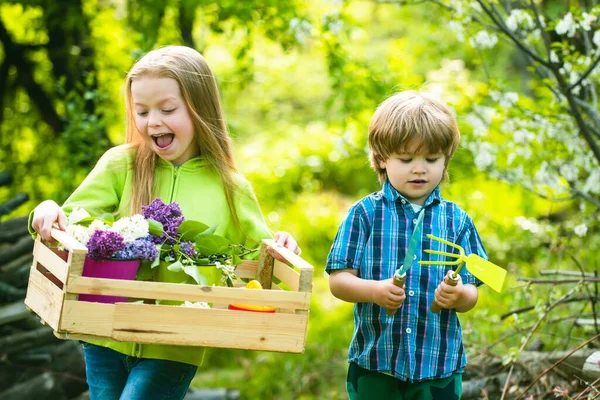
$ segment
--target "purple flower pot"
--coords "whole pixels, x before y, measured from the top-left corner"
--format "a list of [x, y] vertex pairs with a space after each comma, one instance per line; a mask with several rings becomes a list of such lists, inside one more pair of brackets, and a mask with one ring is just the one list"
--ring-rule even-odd
[[[96, 260], [86, 257], [84, 264], [82, 276], [87, 277], [128, 280], [134, 280], [140, 265], [140, 260], [115, 260], [111, 259], [101, 260]], [[78, 299], [83, 301], [105, 303], [127, 302], [129, 298], [118, 296], [110, 296], [98, 295], [80, 294]]]

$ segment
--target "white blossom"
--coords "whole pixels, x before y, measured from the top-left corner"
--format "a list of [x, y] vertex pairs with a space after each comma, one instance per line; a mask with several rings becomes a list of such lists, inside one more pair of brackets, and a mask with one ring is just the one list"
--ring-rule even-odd
[[180, 305], [180, 307], [197, 308], [201, 308], [206, 309], [211, 308], [209, 304], [206, 302], [195, 302], [185, 301], [184, 303]]
[[550, 53], [550, 61], [553, 63], [559, 63], [560, 60], [559, 60], [558, 56], [554, 50], [553, 49]]
[[496, 161], [496, 157], [493, 151], [493, 146], [489, 143], [484, 142], [480, 143], [476, 152], [474, 161], [476, 166], [481, 170], [484, 170], [491, 165]]
[[149, 227], [147, 222], [141, 214], [137, 214], [130, 217], [125, 217], [118, 220], [112, 225], [111, 230], [120, 234], [124, 237], [125, 243], [131, 243], [137, 239], [147, 236], [149, 232]]
[[572, 181], [576, 180], [578, 176], [578, 172], [576, 167], [574, 165], [570, 164], [563, 164], [560, 168], [560, 172], [563, 177], [568, 181]]
[[464, 41], [464, 28], [463, 24], [457, 21], [453, 20], [448, 23], [448, 28], [455, 34], [457, 39], [460, 43]]
[[577, 26], [574, 19], [570, 11], [562, 18], [556, 26], [555, 30], [557, 34], [562, 35], [566, 34], [570, 38], [574, 37], [576, 32]]
[[598, 18], [597, 16], [584, 12], [583, 12], [581, 17], [580, 24], [583, 30], [587, 31], [591, 30], [591, 24], [597, 20]]
[[83, 226], [79, 225], [68, 225], [66, 228], [66, 233], [73, 237], [79, 242], [85, 246], [88, 242], [90, 237], [93, 232], [93, 230], [88, 227]]
[[293, 18], [290, 22], [290, 30], [294, 35], [298, 43], [305, 44], [307, 39], [311, 35], [312, 31], [312, 26], [309, 21], [297, 18]]
[[86, 210], [82, 208], [74, 207], [71, 212], [67, 215], [67, 225], [70, 225], [75, 224], [86, 218], [90, 217], [90, 215]]
[[97, 219], [93, 221], [92, 222], [89, 226], [89, 228], [92, 232], [96, 230], [108, 230], [111, 228], [102, 221]]
[[588, 227], [584, 224], [583, 223], [574, 227], [574, 233], [579, 236], [582, 237], [584, 237], [587, 233]]
[[592, 42], [599, 48], [600, 48], [600, 30], [597, 30], [594, 34]]
[[516, 31], [518, 28], [522, 27], [530, 30], [534, 28], [534, 21], [530, 14], [525, 11], [521, 9], [513, 9], [510, 14], [507, 18], [505, 22], [507, 27], [512, 31]]
[[469, 44], [474, 48], [485, 49], [492, 48], [496, 45], [498, 41], [498, 36], [494, 33], [490, 34], [490, 33], [484, 30], [480, 30], [475, 36], [470, 39]]

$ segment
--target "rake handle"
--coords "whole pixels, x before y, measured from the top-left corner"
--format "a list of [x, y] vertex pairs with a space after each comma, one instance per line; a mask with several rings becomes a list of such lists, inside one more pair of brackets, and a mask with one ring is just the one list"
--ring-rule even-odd
[[[456, 286], [458, 282], [458, 273], [454, 279], [451, 274], [447, 274], [444, 280], [445, 283], [452, 286]], [[439, 313], [442, 309], [443, 307], [438, 304], [434, 299], [430, 307], [431, 312], [435, 314]]]
[[[402, 288], [404, 285], [406, 277], [406, 274], [400, 275], [399, 275], [395, 273], [393, 279], [393, 284], [398, 287]], [[397, 311], [397, 309], [391, 310], [386, 308], [386, 312], [388, 316], [393, 316]]]

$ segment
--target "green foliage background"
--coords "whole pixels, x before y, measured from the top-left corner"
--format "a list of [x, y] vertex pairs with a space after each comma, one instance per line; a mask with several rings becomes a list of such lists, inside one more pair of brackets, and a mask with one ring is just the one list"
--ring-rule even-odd
[[[306, 352], [302, 355], [212, 349], [194, 381], [195, 386], [239, 388], [244, 398], [345, 398], [346, 354], [352, 331], [352, 306], [332, 298], [324, 271], [326, 257], [337, 228], [351, 203], [379, 188], [375, 173], [369, 169], [366, 146], [367, 125], [376, 106], [391, 94], [402, 89], [423, 88], [438, 91], [456, 111], [465, 140], [471, 138], [471, 128], [463, 119], [474, 103], [481, 102], [489, 93], [489, 75], [516, 91], [531, 91], [526, 74], [507, 45], [495, 49], [494, 62], [484, 66], [481, 55], [467, 44], [456, 41], [440, 17], [441, 10], [430, 7], [402, 7], [374, 2], [248, 1], [83, 1], [83, 12], [88, 23], [87, 44], [95, 49], [94, 67], [70, 88], [66, 78], [53, 77], [44, 20], [52, 6], [43, 1], [0, 3], [1, 21], [14, 42], [28, 47], [27, 57], [34, 66], [33, 79], [52, 96], [52, 103], [65, 126], [58, 132], [46, 124], [26, 91], [18, 87], [17, 70], [13, 66], [7, 74], [14, 90], [4, 92], [0, 145], [0, 170], [9, 169], [16, 177], [13, 187], [0, 189], [0, 200], [24, 191], [33, 199], [12, 214], [22, 216], [45, 198], [63, 202], [108, 147], [124, 141], [124, 110], [122, 87], [126, 72], [138, 56], [156, 46], [187, 43], [181, 29], [183, 9], [192, 20], [191, 43], [202, 52], [217, 75], [230, 131], [235, 140], [238, 167], [252, 183], [272, 230], [288, 230], [299, 240], [305, 258], [316, 267]], [[518, 216], [537, 221], [569, 208], [569, 204], [547, 202], [518, 187], [490, 179], [475, 168], [472, 154], [462, 146], [450, 165], [451, 183], [443, 185], [443, 196], [460, 204], [473, 217], [492, 260], [510, 271], [502, 295], [483, 287], [478, 306], [462, 318], [469, 355], [490, 351], [500, 358], [515, 350], [535, 314], [501, 319], [501, 315], [519, 307], [545, 304], [548, 293], [515, 281], [516, 276], [536, 276], [539, 270], [566, 266], [565, 247], [585, 266], [596, 266], [597, 238], [541, 236], [517, 223]], [[589, 334], [573, 324], [545, 325], [541, 339], [553, 346], [566, 348], [578, 343]], [[76, 62], [79, 49], [74, 43], [70, 50]], [[566, 304], [561, 312], [568, 316], [572, 311]], [[6, 44], [0, 51], [0, 58], [7, 56]], [[85, 111], [91, 101], [94, 113]], [[67, 18], [64, 23], [79, 23]]]

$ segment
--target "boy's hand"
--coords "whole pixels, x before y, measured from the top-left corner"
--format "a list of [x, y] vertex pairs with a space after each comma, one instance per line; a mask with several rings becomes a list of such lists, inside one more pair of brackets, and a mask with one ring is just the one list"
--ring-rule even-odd
[[[435, 300], [441, 308], [450, 309], [454, 308], [456, 304], [462, 296], [464, 290], [464, 286], [462, 282], [462, 278], [458, 274], [457, 276], [458, 280], [456, 286], [449, 285], [444, 281], [436, 288], [435, 293]], [[448, 271], [447, 275], [455, 273], [453, 271]]]
[[58, 228], [64, 231], [66, 228], [66, 216], [65, 214], [58, 204], [51, 200], [46, 200], [38, 205], [34, 210], [32, 221], [32, 228], [41, 235], [42, 239], [49, 241], [51, 240], [51, 236], [50, 232], [53, 227], [54, 222], [58, 222]]
[[401, 288], [394, 285], [393, 278], [380, 281], [376, 281], [372, 295], [372, 302], [387, 310], [394, 311], [399, 309], [406, 297], [404, 289], [404, 286]]

